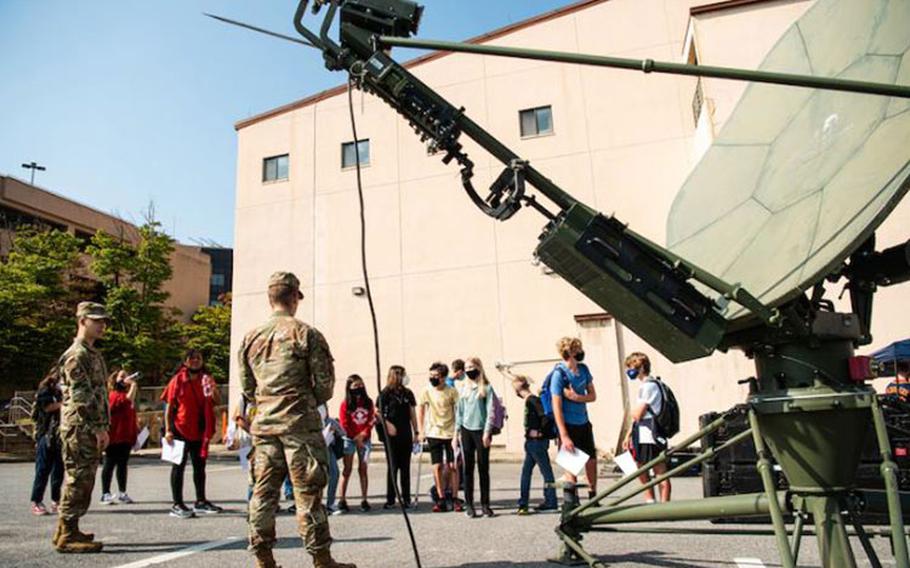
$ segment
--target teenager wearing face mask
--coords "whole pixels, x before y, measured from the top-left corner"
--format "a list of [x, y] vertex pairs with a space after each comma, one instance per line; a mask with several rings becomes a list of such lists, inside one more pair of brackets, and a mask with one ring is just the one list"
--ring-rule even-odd
[[474, 468], [476, 462], [480, 485], [481, 513], [489, 517], [495, 516], [490, 506], [490, 490], [489, 457], [492, 440], [493, 416], [493, 389], [486, 376], [480, 359], [472, 356], [465, 364], [466, 383], [461, 390], [456, 410], [456, 435], [453, 441], [453, 447], [457, 450], [460, 443], [464, 460], [464, 474], [465, 514], [470, 518], [481, 517], [474, 505]]
[[[184, 452], [181, 464], [173, 464], [170, 478], [173, 501], [170, 515], [179, 518], [190, 518], [198, 514], [210, 514], [219, 513], [224, 510], [208, 501], [205, 494], [206, 476], [205, 470], [209, 443], [215, 431], [214, 407], [219, 401], [218, 391], [213, 378], [206, 372], [201, 351], [190, 348], [178, 372], [171, 378], [160, 399], [168, 404], [165, 413], [165, 443], [172, 444], [175, 439], [185, 441]], [[192, 463], [196, 500], [192, 510], [185, 505], [183, 499], [183, 483], [186, 464], [188, 457]]]
[[420, 436], [422, 441], [426, 441], [430, 451], [436, 490], [433, 509], [433, 513], [444, 512], [450, 508], [458, 512], [462, 511], [462, 504], [458, 498], [458, 470], [455, 464], [454, 450], [452, 443], [455, 433], [455, 409], [459, 398], [456, 390], [445, 383], [449, 368], [443, 363], [435, 362], [429, 368], [429, 378], [430, 386], [421, 393], [418, 403], [419, 409], [418, 423], [424, 427]]
[[384, 442], [387, 451], [391, 454], [393, 466], [388, 472], [387, 482], [386, 509], [394, 507], [396, 502], [395, 483], [398, 478], [401, 498], [405, 506], [410, 506], [410, 463], [415, 432], [419, 432], [416, 415], [416, 400], [412, 391], [405, 386], [409, 383], [405, 368], [399, 365], [394, 365], [389, 369], [386, 386], [380, 394], [378, 401], [379, 411], [383, 426]]
[[372, 449], [371, 436], [374, 420], [374, 404], [367, 394], [364, 382], [359, 375], [354, 374], [349, 376], [346, 382], [345, 398], [341, 404], [339, 414], [340, 422], [344, 433], [343, 468], [341, 486], [341, 497], [338, 504], [339, 511], [345, 512], [349, 511], [346, 499], [347, 488], [352, 472], [354, 453], [358, 455], [358, 471], [362, 499], [360, 507], [361, 512], [368, 512], [371, 508], [367, 499], [368, 489], [368, 469], [369, 457]]
[[[127, 493], [127, 470], [129, 458], [138, 435], [137, 417], [134, 403], [139, 384], [122, 369], [109, 374], [108, 380], [110, 417], [110, 443], [106, 449], [101, 478], [102, 484], [102, 494], [101, 503], [111, 505], [117, 502], [128, 504], [133, 502]], [[111, 493], [111, 483], [115, 468], [119, 493], [116, 497]]]
[[[586, 405], [596, 400], [596, 392], [590, 371], [584, 363], [584, 352], [581, 340], [577, 338], [563, 337], [557, 343], [557, 350], [563, 360], [554, 368], [549, 385], [554, 417], [558, 430], [560, 447], [572, 453], [576, 447], [590, 456], [584, 467], [589, 487], [589, 498], [596, 494], [597, 475], [596, 452], [592, 426], [588, 416]], [[568, 482], [577, 483], [577, 477], [567, 472], [564, 477]]]
[[[638, 401], [631, 411], [633, 426], [623, 443], [623, 449], [632, 451], [637, 462], [640, 466], [654, 459], [667, 448], [667, 440], [657, 434], [656, 419], [663, 407], [663, 393], [657, 381], [650, 378], [651, 363], [646, 353], [634, 352], [625, 359], [626, 373], [629, 379], [639, 381]], [[667, 479], [659, 484], [661, 501], [666, 502], [670, 501], [671, 491], [671, 481]], [[666, 463], [656, 464], [652, 469], [657, 477], [666, 472]], [[654, 502], [656, 496], [652, 487], [646, 491], [645, 502]], [[651, 480], [647, 471], [638, 478], [644, 485]]]

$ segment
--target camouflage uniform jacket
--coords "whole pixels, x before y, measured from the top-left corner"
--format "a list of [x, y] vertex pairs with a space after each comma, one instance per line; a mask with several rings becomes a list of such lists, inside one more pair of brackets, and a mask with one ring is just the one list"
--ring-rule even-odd
[[77, 337], [74, 342], [61, 356], [59, 368], [63, 394], [60, 430], [62, 434], [79, 427], [92, 434], [109, 431], [110, 417], [106, 384], [107, 370], [104, 360], [100, 352]]
[[256, 405], [256, 414], [251, 425], [252, 435], [266, 436], [318, 431], [322, 430], [322, 421], [316, 407], [332, 397], [335, 382], [333, 360], [326, 340], [319, 331], [283, 312], [275, 312], [265, 323], [246, 335], [239, 350], [240, 385], [245, 399]]

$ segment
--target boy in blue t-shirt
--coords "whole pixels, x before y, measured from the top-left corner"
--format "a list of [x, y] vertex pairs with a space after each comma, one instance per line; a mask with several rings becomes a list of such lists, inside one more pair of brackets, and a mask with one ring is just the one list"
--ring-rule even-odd
[[[589, 459], [585, 465], [585, 472], [589, 487], [589, 498], [596, 494], [596, 451], [592, 426], [589, 420], [586, 405], [596, 400], [596, 393], [593, 383], [593, 378], [588, 367], [580, 362], [585, 358], [581, 339], [565, 337], [557, 341], [557, 349], [563, 361], [554, 370], [550, 384], [550, 390], [554, 416], [559, 434], [560, 447], [572, 453], [577, 448], [588, 455]], [[577, 484], [577, 477], [566, 472], [564, 479]]]

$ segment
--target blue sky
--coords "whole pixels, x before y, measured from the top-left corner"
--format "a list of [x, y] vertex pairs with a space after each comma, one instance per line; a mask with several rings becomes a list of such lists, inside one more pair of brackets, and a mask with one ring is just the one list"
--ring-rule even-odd
[[[36, 184], [101, 210], [135, 221], [153, 200], [160, 220], [182, 242], [202, 237], [230, 246], [233, 239], [233, 209], [236, 136], [232, 126], [236, 121], [345, 81], [341, 75], [324, 70], [318, 53], [307, 48], [215, 22], [201, 15], [203, 10], [296, 36], [291, 22], [296, 0], [161, 0], [155, 1], [119, 0], [0, 0], [0, 172], [27, 180], [30, 172], [21, 168], [23, 162], [37, 161], [48, 169], [36, 174]], [[464, 39], [567, 4], [569, 0], [427, 0], [421, 38]], [[403, 60], [414, 55], [397, 54]]]

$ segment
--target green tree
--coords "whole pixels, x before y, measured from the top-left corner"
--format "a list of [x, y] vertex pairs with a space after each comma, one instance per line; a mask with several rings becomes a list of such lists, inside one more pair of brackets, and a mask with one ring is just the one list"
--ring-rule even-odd
[[92, 257], [91, 270], [104, 286], [105, 293], [104, 301], [113, 319], [101, 346], [109, 362], [142, 372], [150, 380], [144, 384], [150, 384], [162, 379], [180, 357], [180, 327], [174, 318], [180, 311], [163, 305], [170, 295], [162, 288], [174, 273], [169, 261], [174, 248], [173, 239], [162, 232], [160, 224], [149, 213], [145, 224], [138, 228], [138, 239], [133, 243], [122, 235], [118, 237], [99, 231], [93, 238], [87, 250]]
[[58, 230], [48, 231], [25, 227], [18, 229], [11, 240], [11, 249], [6, 262], [0, 264], [0, 373], [3, 395], [9, 395], [12, 390], [32, 388], [72, 340], [75, 329], [75, 304], [82, 299], [92, 299], [90, 281], [80, 274], [81, 268], [79, 242], [74, 236]]
[[227, 381], [230, 362], [230, 345], [231, 301], [230, 294], [225, 294], [221, 299], [221, 304], [202, 307], [193, 315], [191, 323], [184, 325], [183, 330], [187, 347], [201, 350], [204, 354], [206, 366], [217, 381], [222, 382]]

